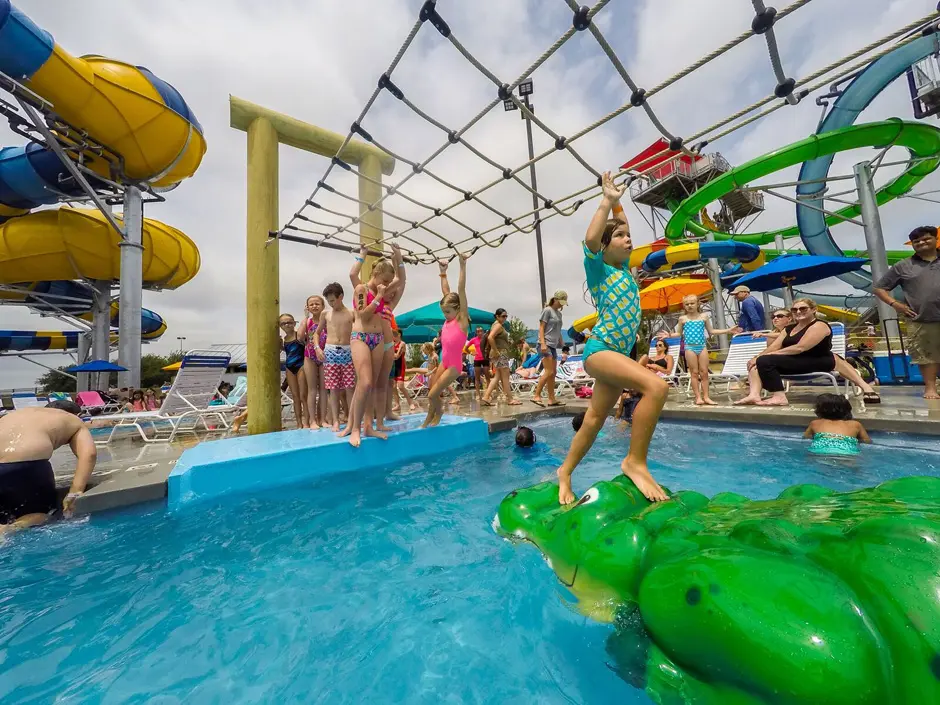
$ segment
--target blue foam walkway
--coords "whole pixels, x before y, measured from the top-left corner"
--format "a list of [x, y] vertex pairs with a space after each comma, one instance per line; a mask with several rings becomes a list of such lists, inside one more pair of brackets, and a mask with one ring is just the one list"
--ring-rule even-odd
[[487, 443], [488, 427], [482, 419], [445, 415], [437, 427], [420, 429], [425, 414], [417, 414], [389, 424], [394, 430], [386, 441], [364, 437], [360, 448], [353, 448], [346, 438], [338, 438], [330, 431], [298, 430], [204, 442], [184, 452], [170, 474], [167, 482], [168, 508], [174, 509], [193, 502], [211, 499], [230, 494], [254, 491], [301, 482], [336, 473], [382, 468]]

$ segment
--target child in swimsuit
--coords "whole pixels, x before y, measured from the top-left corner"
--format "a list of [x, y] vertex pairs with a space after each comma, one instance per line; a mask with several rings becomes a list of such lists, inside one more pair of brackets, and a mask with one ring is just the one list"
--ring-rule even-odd
[[[381, 321], [384, 353], [381, 366], [376, 370], [373, 391], [376, 429], [380, 431], [391, 431], [384, 423], [386, 417], [396, 420], [400, 417], [391, 413], [391, 386], [390, 372], [394, 361], [393, 342], [393, 330], [397, 328], [394, 318], [393, 311], [403, 295], [405, 283], [405, 269], [399, 247], [391, 245], [392, 255], [390, 259], [383, 257], [374, 262], [371, 276], [365, 284], [367, 290], [366, 305], [370, 304], [377, 296], [378, 286], [386, 286], [384, 302], [375, 310]], [[363, 246], [350, 272], [350, 280], [354, 288], [362, 284], [360, 273], [369, 249]], [[372, 416], [366, 416], [370, 424]]]
[[[679, 319], [677, 332], [671, 334], [682, 338], [685, 349], [685, 357], [690, 378], [690, 385], [694, 394], [696, 405], [718, 405], [709, 397], [709, 360], [707, 348], [707, 339], [714, 335], [740, 332], [741, 328], [717, 329], [712, 328], [709, 314], [702, 312], [699, 298], [693, 294], [682, 299], [685, 312]], [[668, 337], [669, 333], [661, 331], [660, 338]]]
[[[361, 440], [360, 434], [383, 439], [387, 438], [386, 434], [373, 426], [375, 396], [374, 391], [378, 382], [378, 375], [382, 368], [385, 351], [384, 347], [383, 322], [379, 309], [386, 305], [384, 298], [386, 287], [379, 284], [378, 293], [369, 303], [367, 299], [368, 290], [362, 283], [354, 290], [353, 322], [350, 345], [357, 380], [348, 422], [340, 437], [349, 437], [350, 444], [354, 447], [359, 447]], [[383, 387], [387, 386], [387, 372], [382, 382]], [[363, 419], [367, 420], [363, 429]]]
[[325, 300], [319, 294], [307, 297], [306, 306], [306, 317], [300, 331], [304, 346], [304, 372], [308, 388], [306, 400], [309, 418], [309, 428], [315, 430], [326, 423], [327, 402], [323, 371], [324, 354], [327, 338], [327, 325], [320, 320], [325, 307]]
[[283, 335], [281, 342], [285, 355], [286, 381], [292, 395], [296, 423], [298, 428], [305, 428], [308, 422], [307, 415], [307, 404], [306, 400], [307, 392], [304, 370], [304, 343], [298, 335], [296, 322], [293, 316], [289, 314], [282, 314], [278, 320], [279, 329]]
[[858, 443], [872, 443], [866, 430], [860, 422], [853, 419], [851, 405], [845, 397], [837, 394], [821, 394], [816, 398], [815, 407], [816, 419], [811, 422], [804, 433], [804, 438], [811, 438], [812, 442], [809, 448], [809, 452], [816, 455], [839, 456], [853, 456], [859, 454]]
[[337, 433], [340, 429], [340, 396], [345, 401], [347, 412], [351, 405], [353, 391], [356, 380], [350, 347], [350, 341], [353, 319], [353, 314], [343, 303], [344, 294], [342, 286], [335, 282], [326, 286], [322, 292], [328, 306], [322, 313], [320, 319], [320, 329], [326, 329], [327, 337], [324, 352], [323, 375], [325, 388], [329, 394], [329, 401], [332, 430]]
[[443, 296], [440, 302], [440, 306], [445, 319], [441, 334], [442, 353], [439, 372], [433, 382], [428, 394], [429, 406], [428, 413], [422, 427], [437, 426], [443, 415], [442, 391], [450, 387], [463, 371], [463, 350], [467, 342], [470, 323], [465, 286], [466, 282], [466, 264], [469, 254], [459, 254], [460, 268], [457, 293], [451, 293], [447, 279], [445, 265], [441, 283]]
[[[648, 447], [668, 392], [668, 383], [630, 358], [642, 316], [637, 283], [625, 267], [629, 260], [632, 250], [629, 228], [624, 211], [619, 202], [626, 185], [615, 185], [608, 171], [602, 178], [603, 196], [587, 230], [583, 247], [586, 279], [599, 316], [584, 350], [584, 369], [595, 381], [589, 408], [564, 461], [557, 471], [559, 479], [559, 503], [568, 505], [576, 500], [571, 487], [571, 475], [592, 445], [624, 388], [636, 389], [643, 395], [635, 410], [629, 452], [620, 468], [650, 501], [667, 500], [667, 494], [650, 475], [647, 465]], [[607, 220], [612, 210], [614, 219]]]

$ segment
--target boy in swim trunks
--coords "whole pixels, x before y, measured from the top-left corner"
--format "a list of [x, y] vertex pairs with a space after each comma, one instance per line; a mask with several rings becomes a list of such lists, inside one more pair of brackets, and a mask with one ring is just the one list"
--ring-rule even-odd
[[39, 525], [47, 521], [51, 512], [58, 508], [55, 479], [50, 462], [53, 451], [68, 444], [78, 460], [71, 488], [62, 503], [64, 516], [70, 516], [74, 502], [84, 492], [96, 462], [96, 449], [91, 434], [79, 417], [80, 407], [72, 401], [53, 401], [43, 408], [29, 408], [13, 411], [0, 419], [0, 536], [10, 530]]
[[[666, 382], [630, 358], [642, 315], [637, 284], [626, 267], [632, 250], [629, 227], [624, 211], [619, 202], [626, 185], [615, 185], [608, 171], [602, 178], [603, 198], [588, 228], [583, 246], [585, 271], [588, 285], [598, 312], [598, 318], [584, 351], [584, 369], [595, 381], [589, 409], [563, 463], [558, 469], [560, 504], [570, 504], [576, 500], [571, 487], [571, 475], [591, 446], [624, 388], [634, 389], [643, 395], [634, 412], [629, 453], [620, 468], [650, 501], [667, 500], [667, 495], [650, 474], [647, 465], [648, 447], [668, 392]], [[607, 220], [612, 210], [614, 219]]]
[[329, 305], [321, 314], [320, 325], [327, 329], [327, 340], [324, 349], [324, 361], [323, 365], [324, 385], [329, 395], [333, 432], [339, 432], [340, 417], [339, 412], [340, 395], [345, 395], [347, 409], [351, 408], [352, 396], [356, 380], [354, 367], [350, 350], [350, 342], [353, 320], [353, 312], [345, 306], [343, 300], [344, 294], [342, 286], [334, 282], [324, 288], [323, 295]]

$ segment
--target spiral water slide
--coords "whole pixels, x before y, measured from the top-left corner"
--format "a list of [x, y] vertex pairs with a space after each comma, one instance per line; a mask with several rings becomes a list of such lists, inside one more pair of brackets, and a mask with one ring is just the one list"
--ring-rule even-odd
[[[200, 125], [178, 91], [146, 69], [98, 56], [73, 57], [7, 0], [0, 0], [0, 70], [50, 103], [56, 115], [120, 156], [126, 179], [159, 188], [170, 188], [196, 172], [207, 147]], [[67, 208], [29, 212], [83, 193], [55, 152], [34, 142], [26, 146], [0, 148], [0, 284], [13, 285], [16, 290], [0, 291], [0, 299], [22, 301], [39, 313], [65, 312], [89, 320], [93, 293], [86, 280], [120, 280], [120, 236], [97, 210]], [[175, 289], [192, 279], [201, 267], [197, 245], [181, 231], [148, 217], [143, 224], [143, 283], [152, 288]], [[0, 331], [0, 350], [66, 349], [74, 347], [77, 336], [71, 331]], [[142, 339], [155, 339], [164, 333], [166, 325], [154, 311], [142, 311]], [[104, 178], [114, 178], [111, 161], [85, 150], [82, 164]], [[116, 303], [111, 306], [111, 325], [117, 325], [119, 313]]]
[[[889, 85], [898, 78], [911, 66], [938, 51], [937, 34], [929, 34], [910, 42], [871, 63], [845, 87], [812, 137], [758, 158], [736, 168], [698, 191], [680, 204], [676, 204], [665, 234], [668, 239], [678, 242], [687, 230], [697, 236], [713, 235], [716, 240], [732, 239], [759, 245], [772, 243], [777, 236], [787, 239], [800, 236], [808, 254], [830, 256], [865, 256], [865, 252], [841, 250], [828, 227], [860, 215], [858, 204], [848, 206], [828, 216], [816, 209], [823, 207], [824, 198], [812, 199], [814, 193], [822, 196], [835, 153], [860, 146], [887, 146], [895, 143], [899, 136], [913, 137], [906, 146], [910, 154], [910, 162], [901, 174], [877, 191], [877, 204], [882, 205], [909, 192], [940, 164], [936, 157], [935, 128], [914, 123], [889, 126], [890, 121], [882, 123], [883, 140], [866, 145], [855, 144], [858, 133], [870, 132], [873, 125], [853, 125], [859, 114]], [[740, 186], [787, 166], [788, 157], [800, 149], [807, 151], [821, 141], [828, 142], [832, 148], [823, 154], [811, 154], [802, 165], [797, 193], [806, 205], [797, 205], [797, 225], [774, 231], [733, 234], [709, 230], [696, 221], [696, 215], [714, 189], [710, 188], [718, 181], [727, 180], [726, 185]], [[822, 295], [812, 293], [812, 297], [821, 303], [842, 307], [863, 307], [873, 305], [875, 300], [869, 293], [854, 296]], [[866, 272], [852, 272], [839, 277], [864, 293], [871, 290], [871, 275]], [[887, 251], [889, 265], [910, 255], [907, 251]], [[768, 260], [784, 253], [766, 250]]]

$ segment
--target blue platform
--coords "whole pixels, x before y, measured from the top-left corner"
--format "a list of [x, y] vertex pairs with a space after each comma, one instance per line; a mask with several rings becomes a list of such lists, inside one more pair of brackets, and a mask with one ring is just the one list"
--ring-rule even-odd
[[445, 415], [437, 427], [420, 429], [425, 414], [415, 414], [389, 424], [394, 430], [385, 441], [373, 438], [363, 438], [360, 448], [353, 448], [346, 438], [338, 438], [330, 431], [298, 430], [205, 442], [184, 452], [169, 476], [167, 483], [168, 507], [174, 509], [193, 502], [213, 499], [224, 495], [249, 492], [297, 483], [336, 473], [387, 468], [420, 459], [488, 443], [488, 426], [482, 419]]

